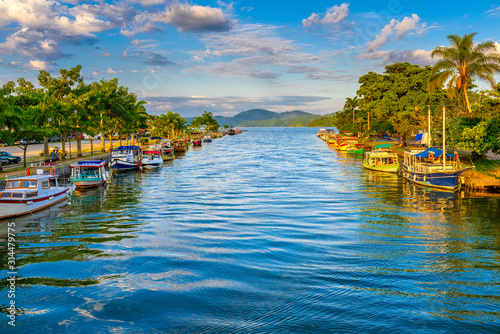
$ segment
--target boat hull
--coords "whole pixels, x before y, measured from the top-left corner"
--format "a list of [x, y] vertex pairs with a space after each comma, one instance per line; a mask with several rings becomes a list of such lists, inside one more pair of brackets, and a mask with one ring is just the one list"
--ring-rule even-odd
[[22, 199], [24, 200], [0, 200], [0, 219], [25, 215], [47, 208], [56, 204], [68, 198], [69, 196], [69, 188], [56, 194], [42, 198], [30, 200]]
[[405, 166], [402, 167], [403, 178], [422, 186], [442, 189], [454, 191], [459, 185], [458, 180], [459, 176], [464, 172], [468, 170], [472, 169], [472, 167], [446, 172], [440, 172], [436, 171], [432, 172], [416, 172], [409, 169]]
[[369, 170], [377, 171], [380, 172], [393, 173], [397, 173], [399, 168], [399, 165], [381, 166], [370, 166], [363, 162], [363, 167]]
[[98, 187], [104, 184], [105, 182], [106, 181], [102, 178], [90, 179], [74, 179], [70, 178], [70, 180], [76, 187], [77, 188], [82, 189], [80, 188], [85, 188]]
[[132, 162], [114, 159], [111, 163], [111, 168], [115, 171], [119, 172], [136, 170], [139, 168], [139, 164], [136, 162]]
[[163, 160], [160, 161], [162, 162], [147, 163], [143, 163], [142, 166], [143, 169], [147, 169], [148, 170], [160, 168], [162, 166]]

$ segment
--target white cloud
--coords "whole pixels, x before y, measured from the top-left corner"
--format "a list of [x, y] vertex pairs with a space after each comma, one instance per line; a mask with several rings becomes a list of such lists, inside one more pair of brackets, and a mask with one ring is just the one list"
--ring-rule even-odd
[[339, 6], [335, 6], [328, 9], [325, 16], [321, 21], [321, 22], [325, 24], [329, 24], [336, 23], [341, 21], [347, 17], [349, 13], [349, 4], [345, 3], [343, 3]]
[[107, 68], [107, 73], [110, 74], [115, 74], [119, 72], [116, 71], [112, 68]]
[[151, 16], [152, 21], [175, 25], [179, 31], [204, 32], [213, 31], [217, 32], [230, 30], [233, 23], [224, 13], [220, 8], [215, 8], [207, 6], [192, 5], [186, 4], [173, 4], [165, 9], [165, 11]]
[[319, 15], [315, 14], [317, 13], [312, 13], [307, 19], [303, 19], [302, 22], [304, 27], [309, 27], [319, 23], [320, 19]]
[[339, 6], [335, 5], [332, 7], [328, 8], [322, 19], [320, 19], [320, 15], [313, 13], [306, 19], [302, 20], [303, 27], [310, 27], [321, 23], [326, 25], [339, 23], [345, 19], [349, 14], [349, 3], [343, 3]]
[[362, 54], [357, 59], [381, 59], [383, 65], [395, 63], [400, 62], [408, 62], [417, 64], [422, 66], [434, 64], [437, 60], [435, 57], [434, 60], [431, 56], [431, 51], [426, 50], [422, 49], [416, 50], [392, 51], [375, 51]]
[[40, 70], [46, 70], [48, 69], [48, 65], [46, 62], [39, 60], [30, 60], [29, 64], [30, 64], [33, 69]]
[[390, 38], [394, 38], [398, 41], [413, 31], [418, 31], [427, 28], [426, 24], [419, 25], [420, 19], [417, 14], [412, 14], [411, 17], [406, 17], [401, 21], [394, 19], [391, 20], [390, 23], [383, 27], [380, 33], [376, 36], [374, 40], [370, 42], [368, 42], [366, 46], [368, 51], [372, 52], [377, 50], [383, 45], [388, 42]]

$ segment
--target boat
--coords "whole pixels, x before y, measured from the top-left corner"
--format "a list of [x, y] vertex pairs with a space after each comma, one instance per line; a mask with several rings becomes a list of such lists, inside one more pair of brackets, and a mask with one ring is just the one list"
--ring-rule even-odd
[[112, 151], [111, 161], [110, 165], [113, 170], [118, 172], [136, 170], [138, 170], [141, 159], [141, 155], [142, 149], [138, 146], [121, 146]]
[[[415, 150], [405, 150], [404, 157], [404, 161], [402, 167], [402, 173], [404, 178], [419, 185], [452, 191], [457, 190], [459, 185], [459, 176], [464, 172], [473, 168], [473, 167], [462, 168], [458, 154], [453, 155], [446, 153], [446, 108], [443, 104], [442, 146], [442, 150], [435, 147], [430, 147], [423, 151]], [[430, 131], [430, 107], [429, 109], [428, 120]], [[430, 144], [430, 140], [427, 142]]]
[[154, 169], [159, 168], [162, 166], [163, 162], [160, 151], [145, 151], [143, 157], [141, 161], [141, 168], [146, 169]]
[[174, 152], [186, 152], [187, 148], [186, 143], [182, 140], [176, 140], [174, 143]]
[[109, 176], [105, 169], [106, 162], [103, 160], [98, 160], [94, 161], [79, 161], [74, 163], [70, 166], [71, 172], [71, 176], [69, 180], [74, 184], [77, 189], [95, 187], [103, 185], [109, 177]]
[[202, 146], [202, 140], [199, 138], [193, 138], [192, 140], [191, 138], [191, 144], [194, 146], [192, 147], [198, 146]]
[[347, 149], [346, 153], [347, 152], [349, 154], [363, 155], [364, 151], [364, 144], [360, 143], [356, 143], [356, 144], [351, 145], [351, 147]]
[[227, 132], [228, 135], [235, 135], [237, 134], [235, 129], [234, 128], [230, 128]]
[[31, 175], [31, 170], [28, 168], [25, 176], [7, 179], [5, 189], [0, 192], [0, 219], [28, 214], [54, 205], [68, 198], [70, 193], [70, 188], [58, 185], [58, 175], [55, 174], [55, 170], [51, 168], [51, 173], [47, 174], [41, 169], [37, 169], [36, 174]]
[[362, 164], [364, 168], [371, 170], [383, 172], [393, 173], [397, 173], [399, 168], [399, 164], [398, 157], [397, 153], [390, 152], [381, 150], [374, 150], [376, 151], [365, 152]]
[[206, 134], [203, 138], [203, 142], [212, 142], [212, 137], [209, 133], [207, 136]]
[[154, 145], [150, 145], [148, 148], [149, 151], [160, 151], [161, 153], [161, 157], [163, 161], [168, 161], [173, 160], [175, 159], [174, 148], [171, 141], [168, 139], [164, 139], [159, 143]]
[[414, 183], [424, 186], [454, 191], [457, 189], [459, 184], [458, 179], [462, 173], [473, 168], [473, 167], [462, 168], [459, 159], [455, 156], [447, 153], [443, 155], [443, 150], [433, 147], [427, 149], [419, 152], [409, 150], [405, 150], [404, 155], [404, 161], [402, 167], [402, 174], [404, 178]]

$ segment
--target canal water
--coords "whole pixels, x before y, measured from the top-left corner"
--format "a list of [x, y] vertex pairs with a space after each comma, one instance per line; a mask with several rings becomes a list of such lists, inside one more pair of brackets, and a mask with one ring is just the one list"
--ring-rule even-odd
[[[29, 216], [1, 222], [3, 248], [1, 256], [0, 331], [20, 333], [416, 333], [500, 333], [500, 198], [434, 191], [412, 185], [394, 175], [370, 172], [363, 169], [360, 160], [329, 149], [316, 135], [317, 128], [253, 128], [236, 136], [227, 136], [194, 149], [157, 171], [129, 173], [117, 176], [103, 189], [73, 193], [70, 202]], [[18, 312], [14, 329], [8, 323], [8, 292], [5, 229], [10, 221], [16, 225], [16, 265], [18, 269], [15, 297]]]

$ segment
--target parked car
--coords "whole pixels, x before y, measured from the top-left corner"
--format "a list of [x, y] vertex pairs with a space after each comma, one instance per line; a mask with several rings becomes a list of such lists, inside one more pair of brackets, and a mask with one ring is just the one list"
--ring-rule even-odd
[[7, 160], [7, 163], [19, 163], [21, 160], [21, 158], [16, 156], [14, 156], [10, 153], [8, 152], [2, 151], [1, 150], [0, 155], [2, 159], [2, 164], [4, 164], [3, 159]]
[[1, 158], [0, 156], [1, 162], [2, 165], [6, 165], [9, 164], [9, 161], [5, 158], [2, 156]]

